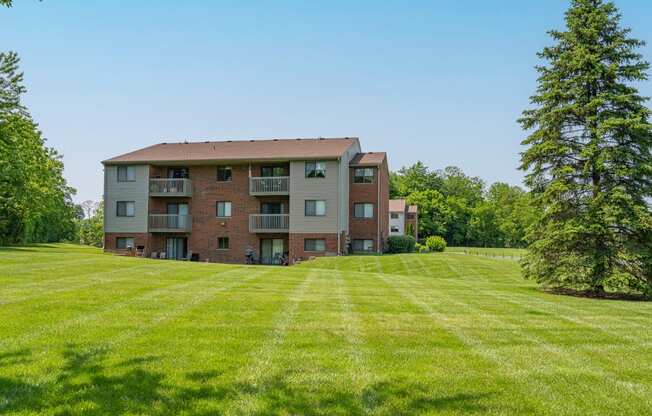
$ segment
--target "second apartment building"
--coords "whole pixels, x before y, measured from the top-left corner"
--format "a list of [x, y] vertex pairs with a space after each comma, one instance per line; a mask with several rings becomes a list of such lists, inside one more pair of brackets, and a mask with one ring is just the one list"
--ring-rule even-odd
[[193, 258], [200, 261], [244, 263], [246, 253], [253, 253], [257, 263], [276, 264], [287, 258], [291, 262], [315, 256], [345, 254], [351, 252], [382, 252], [388, 234], [389, 172], [385, 153], [363, 153], [358, 138], [319, 139], [266, 140], [177, 143], [161, 143], [104, 161], [105, 250], [116, 252], [136, 252], [146, 255], [165, 253], [166, 258]]

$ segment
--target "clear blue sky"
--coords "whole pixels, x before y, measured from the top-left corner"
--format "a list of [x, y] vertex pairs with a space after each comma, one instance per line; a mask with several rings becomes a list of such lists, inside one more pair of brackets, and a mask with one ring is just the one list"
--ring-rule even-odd
[[[19, 52], [29, 92], [24, 100], [50, 143], [64, 155], [67, 180], [79, 191], [76, 200], [100, 199], [102, 192], [102, 159], [161, 141], [336, 136], [359, 136], [365, 150], [388, 151], [392, 170], [421, 160], [433, 169], [453, 165], [487, 180], [521, 184], [522, 174], [517, 170], [522, 134], [516, 122], [535, 87], [536, 52], [550, 43], [545, 30], [562, 27], [566, 0], [489, 0], [362, 2], [341, 1], [251, 2], [165, 1], [16, 0], [13, 9], [0, 9], [0, 49]], [[617, 0], [625, 24], [633, 27], [635, 37], [652, 42], [652, 0]], [[640, 91], [652, 96], [652, 88], [644, 83]], [[648, 47], [642, 53], [652, 60]]]

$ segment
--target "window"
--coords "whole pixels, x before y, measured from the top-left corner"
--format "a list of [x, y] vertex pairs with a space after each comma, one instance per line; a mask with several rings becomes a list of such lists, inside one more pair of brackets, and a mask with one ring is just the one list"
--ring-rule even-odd
[[172, 167], [168, 168], [168, 178], [185, 178], [185, 179], [189, 178], [189, 172], [187, 167]]
[[399, 227], [397, 226], [391, 226], [391, 232], [396, 233], [400, 232]]
[[305, 216], [326, 216], [326, 201], [322, 200], [305, 200]]
[[265, 166], [261, 168], [261, 177], [281, 177], [286, 176], [285, 174], [285, 170], [283, 166]]
[[119, 237], [117, 238], [116, 239], [116, 248], [119, 249], [132, 249], [134, 246], [134, 240], [133, 238], [125, 237]]
[[218, 242], [217, 249], [220, 250], [224, 250], [229, 249], [229, 238], [227, 237], [220, 237], [218, 238]]
[[216, 204], [216, 216], [219, 217], [231, 217], [232, 209], [231, 202], [225, 201], [218, 201]]
[[369, 203], [355, 203], [354, 206], [354, 217], [357, 218], [373, 218], [374, 214], [373, 213], [373, 204]]
[[354, 168], [354, 183], [373, 183], [374, 175], [374, 168]]
[[392, 213], [390, 214], [392, 219], [397, 219], [399, 218], [399, 214], [397, 213]]
[[413, 213], [408, 213], [407, 216], [408, 219], [415, 219], [415, 214]]
[[117, 214], [115, 214], [119, 217], [131, 217], [135, 216], [135, 202], [133, 201], [117, 201]]
[[118, 166], [117, 172], [118, 174], [118, 182], [132, 182], [136, 180], [135, 177], [135, 170], [134, 166]]
[[217, 168], [217, 181], [220, 182], [227, 182], [232, 180], [232, 167], [230, 166], [221, 166]]
[[325, 178], [326, 170], [326, 162], [322, 161], [313, 161], [305, 163], [305, 178]]
[[370, 239], [364, 239], [366, 240], [359, 239], [357, 240], [353, 240], [353, 251], [358, 252], [370, 252], [374, 250], [374, 241]]
[[304, 251], [318, 252], [322, 252], [325, 251], [325, 240], [323, 239], [305, 239], [304, 242]]

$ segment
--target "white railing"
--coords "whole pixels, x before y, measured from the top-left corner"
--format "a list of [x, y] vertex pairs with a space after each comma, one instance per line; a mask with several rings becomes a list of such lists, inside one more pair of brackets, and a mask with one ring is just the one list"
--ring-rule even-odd
[[192, 217], [189, 215], [165, 214], [149, 214], [149, 232], [190, 232], [192, 224]]
[[289, 230], [289, 214], [251, 214], [249, 218], [249, 229], [251, 233], [260, 232], [284, 232]]
[[149, 185], [150, 195], [155, 196], [192, 196], [192, 188], [190, 179], [184, 178], [150, 178]]
[[250, 195], [270, 195], [289, 194], [289, 177], [286, 176], [282, 177], [250, 177]]

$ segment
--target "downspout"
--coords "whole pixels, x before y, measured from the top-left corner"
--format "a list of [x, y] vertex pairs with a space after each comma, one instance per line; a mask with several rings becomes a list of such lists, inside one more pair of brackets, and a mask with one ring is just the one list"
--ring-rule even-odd
[[380, 189], [381, 185], [380, 176], [380, 166], [378, 166], [377, 171], [378, 180], [377, 181], [378, 184], [377, 189], [377, 240], [378, 244], [377, 251], [378, 254], [381, 254], [382, 250], [381, 248], [380, 231], [380, 202], [381, 204], [380, 197], [381, 194]]
[[342, 168], [341, 163], [341, 155], [338, 159], [338, 203], [337, 212], [338, 210], [337, 217], [337, 251], [338, 255], [341, 255], [341, 225], [340, 223], [342, 210], [341, 209], [341, 201], [342, 197], [341, 196], [343, 189], [341, 180], [341, 172]]

